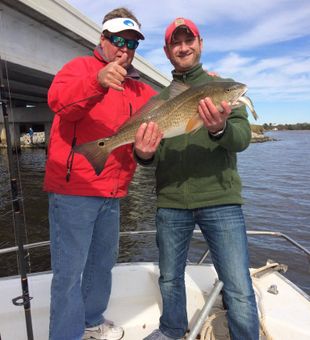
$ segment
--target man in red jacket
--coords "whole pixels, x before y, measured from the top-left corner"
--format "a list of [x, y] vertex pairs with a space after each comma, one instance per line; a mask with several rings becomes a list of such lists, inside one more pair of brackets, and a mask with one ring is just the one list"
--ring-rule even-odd
[[133, 157], [131, 145], [124, 145], [113, 151], [110, 155], [101, 174], [97, 176], [85, 157], [73, 152], [73, 146], [113, 135], [130, 117], [156, 93], [151, 87], [137, 80], [138, 74], [131, 64], [140, 39], [145, 39], [140, 30], [140, 24], [134, 15], [125, 8], [117, 8], [104, 17], [101, 39], [92, 56], [78, 57], [67, 63], [55, 77], [48, 94], [48, 102], [55, 115], [51, 131], [44, 187], [49, 194], [49, 211], [51, 250], [51, 257], [53, 276], [51, 291], [50, 330], [50, 340], [103, 339], [113, 340], [121, 339], [124, 333], [123, 329], [105, 320], [103, 315], [109, 300], [111, 289], [111, 271], [116, 261], [118, 253], [119, 223], [119, 199], [127, 194], [128, 186], [136, 167]]

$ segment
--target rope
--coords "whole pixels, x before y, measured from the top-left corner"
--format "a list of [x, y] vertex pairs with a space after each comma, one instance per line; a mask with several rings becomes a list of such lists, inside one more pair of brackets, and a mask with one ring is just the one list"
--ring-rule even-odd
[[[200, 340], [230, 340], [230, 336], [229, 331], [227, 319], [227, 311], [223, 309], [224, 310], [216, 312], [209, 316], [209, 317], [202, 328], [200, 335]], [[269, 335], [263, 321], [260, 317], [260, 340], [273, 340], [273, 338]]]
[[[227, 317], [227, 311], [224, 309], [221, 296], [219, 296], [214, 305], [212, 309], [212, 314], [208, 317], [203, 326], [200, 333], [200, 340], [229, 340], [230, 338]], [[272, 336], [268, 332], [265, 322], [265, 313], [264, 308], [262, 302], [262, 293], [257, 283], [259, 279], [254, 276], [259, 273], [279, 266], [279, 263], [271, 263], [264, 266], [254, 270], [251, 273], [252, 280], [254, 289], [256, 293], [257, 299], [257, 303], [259, 315], [260, 327], [260, 340], [273, 340]]]

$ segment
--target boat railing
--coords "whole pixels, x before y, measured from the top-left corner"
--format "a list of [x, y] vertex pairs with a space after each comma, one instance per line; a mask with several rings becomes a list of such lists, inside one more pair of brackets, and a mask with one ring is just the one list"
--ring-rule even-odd
[[[306, 254], [308, 258], [309, 263], [310, 265], [310, 251], [303, 246], [292, 238], [281, 232], [263, 231], [249, 230], [251, 231], [247, 231], [247, 235], [252, 236], [269, 236], [281, 238], [285, 239], [287, 241]], [[207, 249], [198, 262], [198, 264], [200, 264], [204, 262], [208, 256], [209, 254], [209, 249], [208, 251]]]
[[[293, 245], [298, 249], [304, 253], [305, 253], [308, 258], [310, 264], [310, 251], [303, 246], [299, 243], [287, 235], [281, 232], [266, 231], [258, 230], [249, 230], [246, 235], [253, 236], [269, 236], [276, 237], [284, 239]], [[145, 230], [143, 231], [123, 231], [119, 233], [121, 237], [127, 236], [142, 235], [153, 235], [157, 232], [154, 230]], [[50, 241], [43, 241], [41, 242], [30, 243], [24, 245], [24, 249], [26, 250], [43, 247], [46, 247], [50, 245]], [[0, 249], [0, 255], [14, 252], [18, 251], [18, 246], [9, 247]], [[198, 262], [198, 264], [203, 263], [209, 254], [209, 250], [206, 250], [205, 252]], [[193, 234], [201, 234], [201, 231], [195, 229]]]

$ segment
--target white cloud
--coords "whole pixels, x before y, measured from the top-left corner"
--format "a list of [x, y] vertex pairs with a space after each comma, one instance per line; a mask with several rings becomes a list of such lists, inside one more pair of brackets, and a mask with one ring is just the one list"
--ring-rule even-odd
[[229, 29], [225, 30], [225, 36], [223, 36], [223, 32], [219, 32], [215, 35], [208, 38], [208, 45], [210, 50], [217, 51], [225, 51], [234, 50], [249, 49], [267, 44], [283, 42], [310, 35], [310, 3], [303, 8], [295, 8], [292, 10], [288, 8], [271, 13], [267, 13], [260, 17], [256, 17], [252, 23], [242, 23], [242, 32], [236, 32], [234, 29], [230, 34]]
[[[157, 67], [163, 73], [170, 77], [172, 67], [162, 50], [165, 28], [176, 16], [184, 16], [193, 20], [197, 24], [204, 39], [208, 61], [203, 54], [204, 67], [217, 72], [224, 77], [231, 77], [248, 85], [249, 89], [248, 93], [254, 102], [268, 102], [275, 109], [285, 102], [287, 112], [290, 105], [293, 109], [297, 103], [307, 103], [307, 105], [299, 105], [299, 112], [308, 110], [310, 100], [310, 0], [304, 0], [206, 0], [172, 0], [147, 2], [139, 0], [122, 0], [116, 4], [114, 0], [97, 1], [79, 0], [68, 1], [98, 24], [101, 24], [102, 19], [105, 14], [116, 7], [126, 7], [133, 11], [142, 24], [142, 29], [147, 39], [141, 43], [138, 51], [146, 60]], [[279, 111], [279, 118], [282, 114], [283, 106]]]
[[[79, 0], [69, 0], [68, 2], [93, 19], [96, 23], [101, 24], [102, 19], [105, 14], [116, 7], [125, 6], [134, 12], [142, 24], [143, 31], [150, 36], [162, 36], [165, 27], [177, 16], [184, 16], [192, 19], [198, 24], [202, 31], [207, 31], [207, 37], [210, 42], [210, 49], [225, 50], [251, 47], [267, 43], [286, 40], [309, 34], [310, 30], [310, 4], [308, 0], [252, 0], [248, 1], [240, 0], [233, 1], [229, 0], [192, 0], [189, 4], [188, 0], [173, 0], [165, 1], [161, 0], [147, 3], [139, 0], [123, 0], [116, 5], [114, 0], [99, 1]], [[214, 26], [216, 30], [216, 35], [212, 34]], [[226, 35], [221, 35], [222, 31]]]
[[[305, 76], [308, 75], [308, 79], [310, 76], [310, 57], [298, 57], [300, 58], [295, 58], [291, 64], [286, 64], [282, 71], [282, 72], [287, 74], [290, 75], [294, 75], [301, 74]], [[310, 55], [309, 53], [308, 56]]]
[[164, 52], [163, 48], [157, 48], [146, 53], [142, 56], [147, 60], [153, 61], [152, 62], [152, 64], [158, 68], [161, 72], [170, 78], [171, 78], [171, 73], [172, 67]]
[[310, 57], [301, 57], [297, 58], [285, 56], [276, 58], [263, 59], [243, 57], [235, 53], [230, 53], [214, 63], [206, 64], [206, 68], [217, 71], [224, 77], [231, 77], [247, 84], [251, 93], [256, 97], [260, 99], [270, 99], [274, 100], [275, 98], [288, 101], [297, 100], [310, 100]]

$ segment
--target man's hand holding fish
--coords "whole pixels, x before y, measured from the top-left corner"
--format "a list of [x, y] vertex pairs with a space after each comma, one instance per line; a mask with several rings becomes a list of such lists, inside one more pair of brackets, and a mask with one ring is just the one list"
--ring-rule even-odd
[[158, 124], [152, 122], [149, 123], [143, 123], [139, 128], [135, 137], [135, 152], [137, 156], [141, 159], [147, 160], [152, 158], [164, 134], [159, 130]]
[[224, 130], [226, 125], [226, 121], [231, 113], [231, 108], [227, 102], [223, 101], [221, 104], [221, 108], [217, 108], [209, 97], [206, 98], [201, 100], [200, 99], [198, 109], [200, 116], [203, 121], [205, 126], [211, 134], [215, 134], [219, 132]]

